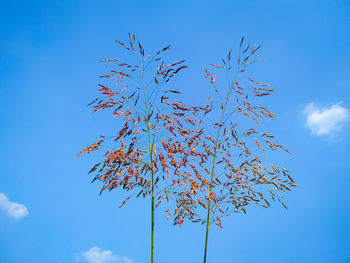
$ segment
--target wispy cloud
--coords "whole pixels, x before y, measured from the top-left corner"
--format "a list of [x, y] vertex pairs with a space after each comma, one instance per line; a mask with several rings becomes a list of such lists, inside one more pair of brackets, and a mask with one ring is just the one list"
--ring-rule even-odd
[[27, 216], [29, 213], [27, 207], [22, 204], [17, 203], [10, 201], [8, 197], [3, 193], [0, 193], [0, 208], [6, 211], [10, 216], [15, 218], [18, 219]]
[[87, 251], [82, 254], [83, 259], [88, 262], [91, 263], [106, 263], [110, 262], [121, 263], [132, 263], [132, 260], [126, 257], [113, 254], [112, 251], [108, 250], [103, 250], [102, 252], [102, 249], [96, 246], [91, 248]]
[[350, 119], [350, 115], [349, 110], [341, 106], [340, 103], [335, 104], [328, 108], [320, 108], [316, 107], [313, 103], [309, 103], [304, 110], [305, 115], [306, 114], [307, 118], [305, 126], [309, 128], [313, 134], [320, 136], [325, 135], [329, 135], [337, 131], [339, 131], [343, 128], [345, 123]]

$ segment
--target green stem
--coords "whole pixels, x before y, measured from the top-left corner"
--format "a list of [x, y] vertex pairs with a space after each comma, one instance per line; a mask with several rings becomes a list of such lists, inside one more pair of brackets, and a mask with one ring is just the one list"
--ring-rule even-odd
[[152, 174], [152, 206], [152, 221], [151, 226], [152, 230], [151, 237], [151, 262], [154, 263], [154, 213], [155, 207], [154, 186], [154, 174]]
[[146, 115], [147, 121], [148, 144], [151, 162], [151, 177], [152, 175], [151, 182], [151, 263], [154, 263], [154, 230], [155, 222], [154, 224], [155, 204], [155, 191], [154, 186], [155, 182], [154, 178], [153, 159], [153, 155], [151, 139], [150, 128], [150, 123], [148, 109], [148, 103], [147, 99], [146, 88], [144, 82], [144, 59], [142, 56], [142, 65], [141, 69], [142, 79], [142, 84], [144, 92], [145, 100]]
[[[208, 206], [206, 224], [206, 236], [205, 240], [204, 259], [204, 263], [206, 263], [207, 255], [207, 250], [209, 233], [210, 223], [211, 202], [211, 201], [210, 197], [213, 184], [214, 173], [215, 167], [215, 163], [219, 144], [220, 132], [223, 125], [223, 121], [229, 97], [232, 91], [232, 86], [229, 86], [229, 91], [226, 97], [225, 103], [223, 109], [221, 119], [219, 123], [222, 126], [219, 126], [217, 136], [215, 143], [215, 145], [214, 156], [212, 165], [210, 182], [209, 186], [208, 199]], [[234, 76], [234, 80], [235, 80], [238, 74], [239, 70], [238, 70]]]

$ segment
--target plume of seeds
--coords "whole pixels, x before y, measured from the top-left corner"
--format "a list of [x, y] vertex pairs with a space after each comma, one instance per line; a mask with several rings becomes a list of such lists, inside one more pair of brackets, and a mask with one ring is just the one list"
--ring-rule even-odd
[[[205, 76], [210, 82], [215, 96], [207, 98], [209, 104], [201, 109], [199, 117], [200, 121], [196, 122], [196, 129], [203, 131], [187, 149], [190, 170], [183, 171], [186, 176], [181, 189], [176, 194], [175, 224], [182, 225], [185, 220], [206, 224], [206, 234], [204, 262], [206, 261], [209, 226], [213, 222], [221, 228], [222, 226], [221, 218], [235, 212], [246, 212], [247, 205], [253, 203], [265, 208], [270, 207], [271, 201], [280, 201], [285, 208], [281, 193], [289, 191], [296, 185], [288, 170], [268, 160], [271, 155], [267, 150], [276, 151], [281, 149], [289, 153], [285, 147], [272, 141], [274, 137], [264, 131], [263, 127], [266, 119], [274, 119], [275, 115], [264, 106], [258, 104], [260, 99], [274, 92], [268, 85], [254, 79], [246, 74], [247, 66], [259, 60], [253, 58], [261, 46], [248, 44], [244, 47], [244, 39], [242, 38], [238, 58], [234, 60], [231, 56], [231, 52], [218, 64], [210, 64], [218, 72], [215, 74], [206, 69]], [[217, 75], [225, 79], [224, 81], [217, 81]]]
[[125, 44], [117, 39], [116, 42], [134, 57], [139, 57], [139, 63], [124, 62], [116, 58], [101, 60], [112, 64], [112, 70], [106, 74], [100, 77], [105, 82], [98, 85], [101, 96], [88, 105], [94, 108], [92, 112], [107, 111], [113, 116], [116, 127], [122, 128], [113, 135], [103, 136], [96, 142], [82, 150], [78, 155], [95, 151], [103, 151], [102, 160], [93, 166], [89, 172], [94, 174], [93, 181], [99, 181], [103, 184], [101, 192], [118, 188], [126, 191], [130, 191], [130, 195], [121, 203], [122, 207], [131, 196], [142, 197], [151, 196], [152, 221], [151, 262], [154, 262], [154, 209], [164, 200], [169, 200], [169, 196], [175, 193], [174, 189], [181, 187], [185, 179], [178, 177], [178, 171], [188, 164], [186, 147], [191, 147], [191, 139], [199, 136], [203, 132], [190, 127], [197, 125], [198, 114], [206, 109], [195, 107], [189, 107], [180, 101], [170, 101], [172, 96], [179, 96], [179, 92], [173, 88], [169, 89], [169, 81], [185, 68], [184, 60], [167, 64], [162, 58], [163, 53], [170, 49], [170, 46], [165, 47], [153, 55], [145, 55], [145, 51], [141, 43], [137, 41], [134, 35], [129, 34], [129, 43]]

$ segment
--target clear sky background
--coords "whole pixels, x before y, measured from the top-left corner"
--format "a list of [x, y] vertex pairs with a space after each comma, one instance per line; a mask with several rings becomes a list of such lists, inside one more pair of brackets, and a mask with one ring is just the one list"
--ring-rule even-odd
[[[210, 63], [217, 63], [231, 48], [235, 51], [243, 34], [248, 41], [262, 45], [260, 56], [265, 60], [254, 67], [253, 76], [272, 85], [278, 92], [269, 98], [270, 108], [278, 117], [268, 128], [278, 141], [291, 150], [291, 155], [278, 155], [279, 161], [289, 169], [299, 186], [286, 196], [288, 211], [276, 202], [271, 209], [251, 207], [246, 215], [236, 214], [223, 220], [223, 231], [213, 226], [209, 243], [208, 262], [233, 263], [254, 263], [258, 262], [279, 263], [350, 263], [350, 127], [349, 123], [350, 95], [350, 2], [345, 0], [273, 1], [269, 0], [229, 1], [66, 1], [5, 1], [1, 1], [0, 16], [0, 208], [0, 263], [132, 262], [137, 263], [149, 262], [150, 219], [149, 199], [131, 200], [125, 208], [117, 209], [123, 197], [116, 191], [99, 195], [100, 184], [91, 184], [87, 172], [95, 160], [93, 154], [77, 158], [77, 153], [115, 125], [112, 119], [99, 114], [91, 114], [86, 104], [96, 97], [98, 78], [106, 70], [98, 61], [105, 58], [118, 57], [121, 50], [113, 41], [127, 39], [127, 32], [134, 32], [146, 48], [153, 50], [172, 44], [171, 57], [186, 58], [188, 67], [171, 85], [183, 91], [184, 100], [194, 104], [210, 90], [204, 78], [204, 68]], [[204, 226], [187, 223], [180, 229], [167, 222], [161, 210], [157, 210], [156, 259], [158, 263], [202, 262]]]

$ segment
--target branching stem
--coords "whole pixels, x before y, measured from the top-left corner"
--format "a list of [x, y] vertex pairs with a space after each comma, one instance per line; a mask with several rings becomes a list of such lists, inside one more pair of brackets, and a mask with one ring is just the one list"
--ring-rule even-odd
[[[221, 118], [220, 121], [220, 125], [218, 129], [217, 136], [215, 143], [215, 147], [213, 161], [212, 165], [210, 182], [208, 196], [208, 207], [207, 211], [206, 228], [205, 246], [204, 253], [204, 263], [206, 263], [207, 255], [207, 251], [209, 232], [210, 222], [211, 202], [211, 192], [213, 185], [214, 173], [216, 161], [217, 153], [219, 145], [219, 142], [220, 134], [227, 105], [229, 98], [230, 95], [233, 89], [233, 85], [229, 85], [229, 89], [224, 105]], [[239, 72], [239, 67], [233, 79], [234, 82]]]
[[153, 156], [153, 153], [151, 140], [150, 125], [150, 121], [148, 109], [148, 103], [146, 90], [144, 78], [144, 57], [142, 57], [141, 76], [142, 74], [142, 86], [144, 91], [145, 103], [146, 115], [146, 119], [148, 138], [148, 144], [150, 156], [151, 166], [151, 177], [152, 175], [151, 184], [151, 263], [154, 263], [154, 227], [155, 201], [155, 191], [154, 186], [155, 182], [154, 177]]

